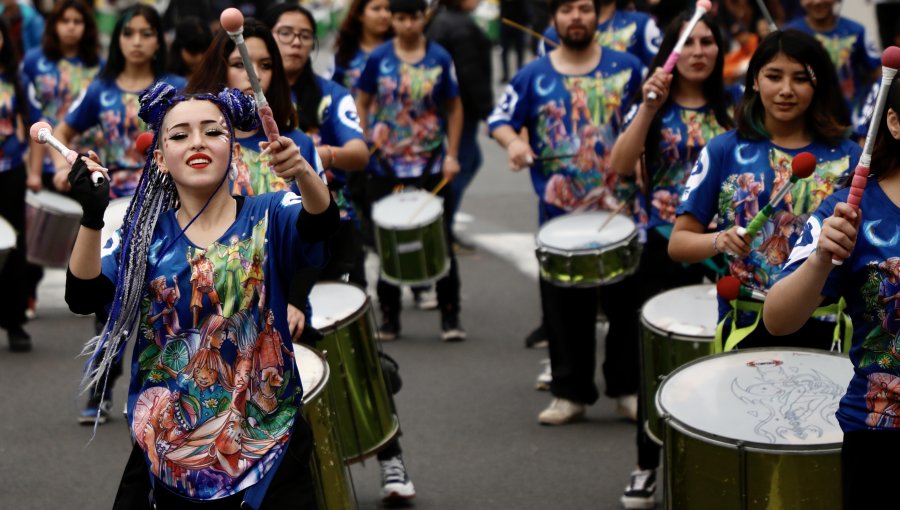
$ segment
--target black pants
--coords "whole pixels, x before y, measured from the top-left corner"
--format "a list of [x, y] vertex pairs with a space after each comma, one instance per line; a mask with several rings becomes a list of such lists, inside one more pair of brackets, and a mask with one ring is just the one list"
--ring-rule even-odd
[[7, 329], [20, 327], [26, 322], [25, 313], [28, 297], [25, 269], [26, 240], [25, 235], [25, 189], [26, 171], [24, 166], [18, 166], [0, 174], [0, 215], [9, 222], [17, 234], [14, 248], [8, 253], [0, 275], [0, 287], [4, 288], [0, 296], [0, 327]]
[[[316, 496], [310, 468], [310, 458], [313, 446], [311, 429], [302, 417], [298, 417], [289, 445], [282, 461], [268, 489], [260, 510], [281, 510], [286, 508], [301, 510], [317, 510]], [[244, 491], [227, 498], [205, 502], [191, 502], [180, 497], [169, 490], [158, 480], [151, 489], [150, 475], [143, 452], [139, 446], [135, 444], [126, 465], [114, 503], [113, 510], [149, 510], [153, 507], [151, 501], [151, 491], [158, 510], [174, 509], [221, 510], [239, 510], [244, 497]]]
[[[443, 219], [445, 234], [445, 242], [450, 260], [450, 272], [436, 283], [436, 288], [439, 306], [443, 313], [458, 313], [460, 308], [460, 281], [457, 261], [452, 248], [452, 205], [453, 196], [449, 186], [445, 186], [438, 195], [444, 200], [443, 207]], [[417, 186], [429, 191], [436, 187], [442, 178], [442, 174], [435, 174], [422, 179], [402, 179], [398, 181], [382, 177], [372, 176], [368, 182], [368, 194], [370, 203], [374, 203], [378, 200], [391, 194], [395, 185], [400, 184], [407, 186]], [[380, 278], [377, 284], [377, 293], [382, 312], [388, 316], [399, 317], [401, 302], [401, 288]]]
[[890, 503], [889, 488], [882, 486], [882, 480], [896, 472], [897, 460], [900, 456], [900, 430], [863, 430], [844, 433], [841, 457], [843, 496], [843, 510], [864, 510], [880, 508], [893, 508], [895, 503]]

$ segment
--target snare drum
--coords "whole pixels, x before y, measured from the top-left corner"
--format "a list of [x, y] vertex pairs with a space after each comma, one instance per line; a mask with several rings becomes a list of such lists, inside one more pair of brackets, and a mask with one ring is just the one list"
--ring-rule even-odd
[[714, 340], [718, 314], [716, 289], [714, 285], [693, 285], [666, 291], [648, 300], [643, 306], [641, 314], [642, 333], [641, 338], [641, 404], [647, 432], [654, 441], [661, 442], [662, 434], [662, 425], [653, 402], [660, 381], [674, 369], [690, 361], [712, 354], [714, 350]]
[[2, 218], [0, 218], [0, 271], [2, 271], [9, 253], [16, 247], [17, 236], [15, 231], [9, 222]]
[[82, 215], [82, 208], [76, 201], [60, 194], [47, 191], [32, 192], [28, 191], [26, 195], [26, 232], [27, 260], [31, 263], [47, 267], [66, 268], [79, 228]]
[[315, 285], [309, 295], [309, 300], [312, 311], [312, 325], [325, 336], [317, 345], [324, 352], [332, 371], [336, 376], [333, 381], [334, 403], [342, 446], [347, 462], [356, 462], [379, 452], [399, 432], [399, 423], [393, 409], [393, 401], [383, 375], [376, 335], [375, 322], [370, 301], [365, 292], [354, 285], [337, 282], [322, 282]]
[[311, 457], [311, 470], [318, 504], [316, 508], [325, 509], [352, 510], [357, 508], [348, 469], [344, 462], [333, 414], [334, 397], [329, 384], [330, 372], [328, 363], [319, 351], [303, 345], [294, 344], [294, 353], [304, 392], [303, 397], [303, 414], [312, 429], [314, 448]]
[[411, 285], [426, 284], [439, 280], [449, 272], [450, 266], [443, 221], [443, 200], [424, 191], [414, 191], [389, 195], [374, 203], [372, 211], [372, 218], [374, 225], [376, 246], [380, 257], [382, 278], [390, 283]]
[[852, 364], [846, 356], [812, 349], [746, 349], [696, 360], [673, 371], [661, 384], [656, 397], [656, 405], [665, 422], [664, 452], [666, 507], [670, 509], [841, 509], [842, 501], [840, 454], [843, 436], [834, 414], [853, 374]]
[[612, 213], [601, 211], [592, 212], [566, 215], [555, 218], [543, 225], [536, 237], [537, 247], [536, 252], [540, 267], [540, 274], [543, 279], [556, 285], [566, 287], [593, 287], [617, 282], [634, 273], [640, 260], [641, 248], [634, 222], [622, 215], [615, 215], [604, 228], [600, 229]]

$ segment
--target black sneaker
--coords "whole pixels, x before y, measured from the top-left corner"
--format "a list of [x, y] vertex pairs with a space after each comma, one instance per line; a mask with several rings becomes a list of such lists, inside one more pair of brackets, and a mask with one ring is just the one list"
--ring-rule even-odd
[[466, 340], [466, 333], [460, 323], [458, 314], [454, 313], [447, 313], [442, 315], [441, 325], [442, 327], [441, 339], [446, 342], [456, 342]]
[[20, 326], [16, 326], [8, 329], [7, 334], [8, 332], [9, 349], [13, 352], [26, 352], [32, 350], [32, 344], [30, 335]]
[[546, 348], [548, 344], [547, 336], [542, 323], [525, 338], [525, 348]]
[[629, 483], [620, 500], [625, 509], [651, 509], [656, 506], [655, 495], [656, 484], [655, 481], [655, 470], [642, 470], [638, 469], [631, 473]]
[[395, 340], [399, 337], [400, 327], [399, 318], [394, 318], [384, 317], [381, 325], [379, 329], [379, 339], [382, 341], [391, 341]]

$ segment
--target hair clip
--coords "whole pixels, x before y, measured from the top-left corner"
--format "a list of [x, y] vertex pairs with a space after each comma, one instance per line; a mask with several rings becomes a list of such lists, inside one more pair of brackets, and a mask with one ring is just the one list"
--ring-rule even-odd
[[814, 87], [817, 85], [817, 80], [816, 75], [813, 69], [810, 64], [805, 64], [805, 68], [807, 72]]

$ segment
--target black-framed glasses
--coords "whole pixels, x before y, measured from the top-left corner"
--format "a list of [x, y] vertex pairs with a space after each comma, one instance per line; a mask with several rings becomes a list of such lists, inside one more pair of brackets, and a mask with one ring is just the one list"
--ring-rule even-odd
[[298, 37], [302, 44], [310, 45], [314, 43], [315, 39], [315, 34], [310, 30], [304, 30], [296, 31], [289, 27], [282, 27], [273, 31], [273, 33], [281, 44], [290, 44]]

